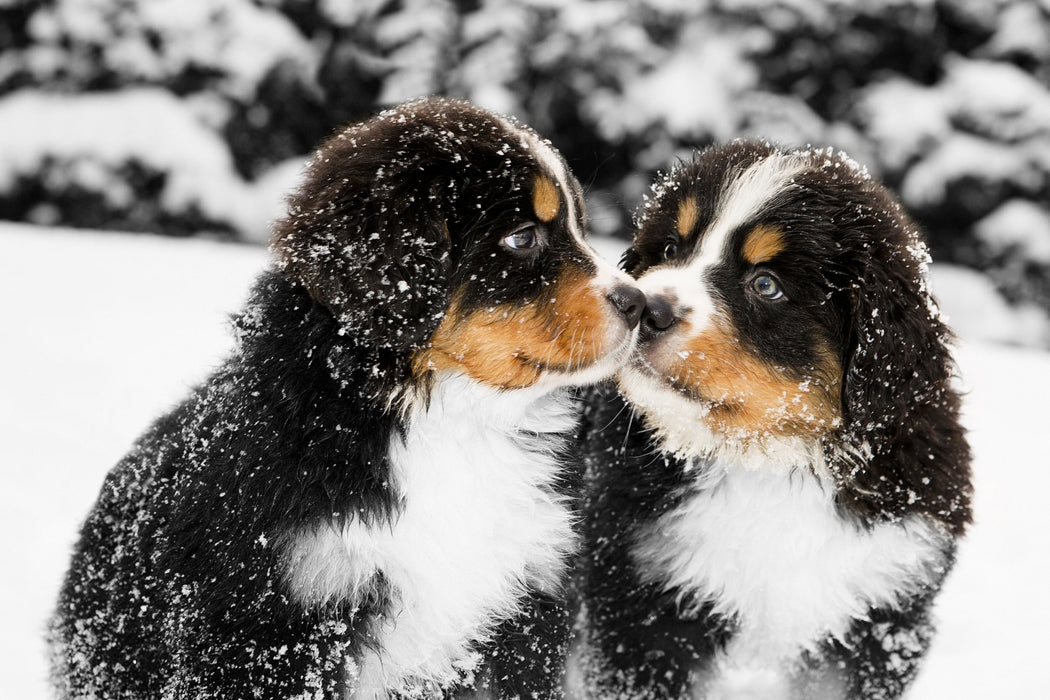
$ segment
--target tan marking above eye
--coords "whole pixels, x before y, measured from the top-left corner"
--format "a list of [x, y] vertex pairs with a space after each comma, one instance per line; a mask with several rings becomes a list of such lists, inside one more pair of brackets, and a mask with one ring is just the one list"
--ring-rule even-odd
[[750, 231], [745, 238], [742, 248], [742, 255], [749, 264], [756, 265], [767, 262], [775, 257], [785, 249], [786, 243], [783, 231], [777, 227], [766, 225], [759, 225]]
[[693, 198], [689, 197], [681, 202], [679, 205], [676, 225], [678, 234], [681, 238], [686, 239], [691, 236], [693, 232], [698, 219], [698, 206]]
[[556, 184], [548, 177], [544, 175], [537, 175], [534, 180], [533, 187], [533, 197], [532, 202], [536, 216], [542, 223], [549, 223], [558, 215], [561, 205], [561, 199]]

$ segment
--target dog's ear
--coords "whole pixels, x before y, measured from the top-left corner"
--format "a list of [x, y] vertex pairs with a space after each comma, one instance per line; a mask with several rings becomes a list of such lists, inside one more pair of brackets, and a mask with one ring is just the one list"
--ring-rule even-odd
[[424, 154], [414, 152], [412, 167], [405, 167], [403, 145], [410, 123], [392, 123], [390, 119], [353, 126], [324, 144], [309, 165], [302, 185], [289, 199], [288, 215], [276, 224], [271, 244], [280, 271], [305, 288], [314, 300], [330, 311], [352, 343], [401, 360], [429, 340], [442, 318], [450, 297], [449, 272], [451, 266], [445, 203], [441, 194], [452, 163], [418, 161]]
[[852, 241], [846, 238], [841, 268], [853, 267], [841, 291], [846, 342], [844, 346], [842, 400], [843, 423], [838, 438], [830, 443], [829, 459], [844, 486], [843, 495], [859, 511], [902, 514], [919, 509], [959, 530], [969, 519], [969, 450], [958, 417], [960, 400], [952, 385], [954, 365], [948, 347], [952, 335], [941, 320], [926, 283], [927, 254], [914, 225], [887, 195], [883, 213], [864, 223]]

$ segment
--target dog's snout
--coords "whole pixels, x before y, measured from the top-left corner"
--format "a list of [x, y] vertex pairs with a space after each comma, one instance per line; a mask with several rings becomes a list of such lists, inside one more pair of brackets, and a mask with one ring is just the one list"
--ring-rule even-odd
[[655, 337], [673, 326], [676, 320], [672, 301], [664, 297], [658, 296], [648, 297], [640, 322], [643, 337]]
[[616, 286], [607, 296], [612, 305], [622, 314], [629, 327], [633, 328], [639, 323], [646, 305], [646, 298], [643, 292], [636, 287], [622, 284]]

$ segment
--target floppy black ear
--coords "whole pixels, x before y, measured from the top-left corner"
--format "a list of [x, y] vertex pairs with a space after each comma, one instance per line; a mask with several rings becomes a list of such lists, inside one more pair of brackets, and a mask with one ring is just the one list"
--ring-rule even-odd
[[847, 321], [842, 394], [843, 423], [837, 444], [845, 445], [844, 451], [831, 444], [830, 461], [843, 485], [840, 494], [844, 504], [866, 517], [879, 519], [900, 517], [918, 511], [942, 521], [953, 532], [959, 533], [970, 520], [969, 448], [959, 421], [960, 398], [951, 385], [954, 367], [948, 347], [952, 335], [940, 318], [925, 282], [926, 250], [912, 221], [886, 196], [885, 207], [844, 239], [845, 255], [839, 260], [849, 279], [842, 290]]
[[418, 127], [412, 120], [395, 121], [386, 117], [350, 127], [324, 144], [309, 165], [303, 184], [290, 198], [288, 215], [276, 225], [271, 245], [282, 273], [304, 286], [314, 300], [332, 312], [348, 342], [371, 350], [389, 361], [399, 362], [428, 341], [441, 320], [449, 300], [450, 247], [446, 225], [446, 206], [440, 195], [452, 164], [418, 148], [406, 159], [403, 147]]

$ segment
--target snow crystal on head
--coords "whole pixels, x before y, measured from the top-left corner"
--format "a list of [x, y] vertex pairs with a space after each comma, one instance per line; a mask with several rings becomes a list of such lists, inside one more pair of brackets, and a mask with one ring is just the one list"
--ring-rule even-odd
[[668, 171], [659, 173], [651, 185], [648, 193], [643, 195], [643, 204], [635, 213], [633, 222], [636, 229], [642, 228], [669, 193], [677, 192], [683, 183], [681, 177], [686, 164], [679, 162]]
[[352, 125], [323, 144], [311, 163], [301, 188], [289, 199], [289, 214], [275, 226], [272, 246], [279, 271], [302, 286], [338, 320], [341, 345], [354, 345], [376, 368], [376, 373], [408, 378], [410, 357], [429, 342], [446, 315], [453, 295], [453, 252], [467, 248], [506, 218], [510, 208], [530, 187], [538, 170], [551, 178], [564, 195], [560, 198], [571, 233], [583, 239], [572, 193], [578, 188], [559, 153], [533, 131], [513, 120], [452, 99], [419, 99], [385, 111], [368, 121]]
[[794, 153], [799, 156], [806, 159], [816, 168], [830, 175], [832, 180], [838, 179], [838, 172], [845, 171], [851, 177], [863, 181], [871, 181], [872, 179], [867, 167], [859, 163], [846, 153], [831, 146], [820, 148], [809, 146]]

